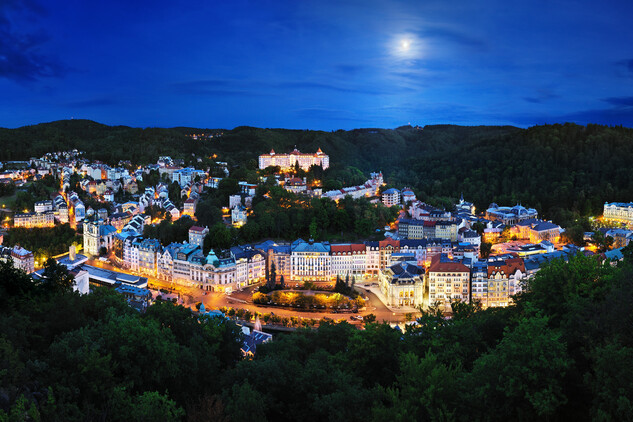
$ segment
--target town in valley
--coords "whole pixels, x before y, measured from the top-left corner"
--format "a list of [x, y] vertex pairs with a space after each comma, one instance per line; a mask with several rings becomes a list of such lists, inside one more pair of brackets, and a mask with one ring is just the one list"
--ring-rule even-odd
[[[452, 208], [433, 206], [417, 199], [414, 190], [405, 186], [391, 187], [379, 169], [367, 175], [365, 183], [326, 191], [317, 177], [331, 166], [327, 151], [301, 152], [295, 147], [293, 151], [261, 153], [257, 165], [258, 181], [239, 180], [226, 188], [233, 169], [211, 156], [213, 167], [204, 166], [199, 158], [185, 167], [184, 160], [160, 155], [154, 163], [121, 162], [116, 166], [88, 160], [80, 150], [53, 152], [23, 162], [5, 162], [0, 181], [8, 195], [2, 206], [2, 257], [34, 277], [42, 277], [51, 258], [66, 268], [74, 278], [74, 289], [88, 295], [94, 286], [107, 286], [116, 290], [141, 312], [157, 300], [170, 300], [201, 313], [232, 318], [257, 329], [318, 326], [322, 320], [347, 320], [361, 328], [363, 320], [387, 322], [395, 326], [413, 323], [420, 312], [436, 308], [450, 318], [455, 302], [474, 304], [481, 309], [512, 306], [514, 296], [521, 293], [526, 283], [544, 264], [581, 253], [614, 263], [622, 259], [621, 249], [633, 238], [633, 203], [605, 203], [603, 215], [592, 219], [595, 229], [582, 234], [585, 246], [574, 245], [563, 226], [539, 217], [539, 210], [520, 204], [492, 204], [480, 211], [457, 191]], [[367, 238], [354, 241], [328, 240], [318, 220], [312, 219], [309, 238], [259, 238], [246, 244], [233, 237], [223, 244], [217, 238], [246, 229], [257, 211], [253, 204], [272, 200], [270, 190], [284, 191], [285, 200], [306, 203], [313, 199], [326, 200], [335, 210], [361, 200], [389, 216], [382, 225], [369, 227]], [[40, 250], [27, 250], [16, 241], [15, 231], [48, 230], [65, 225], [75, 233], [67, 249], [54, 256]], [[212, 191], [229, 189], [217, 223], [211, 227], [200, 222], [200, 204]], [[46, 185], [45, 199], [32, 200], [32, 208], [15, 209], [20, 192], [33, 192], [36, 185]], [[169, 226], [179, 226], [179, 240], [168, 243], [150, 235]]]

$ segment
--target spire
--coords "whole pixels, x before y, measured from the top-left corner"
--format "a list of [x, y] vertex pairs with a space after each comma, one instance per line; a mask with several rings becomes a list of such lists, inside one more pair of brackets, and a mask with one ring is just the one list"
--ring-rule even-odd
[[460, 203], [463, 203], [464, 202], [463, 193], [462, 191], [460, 198]]

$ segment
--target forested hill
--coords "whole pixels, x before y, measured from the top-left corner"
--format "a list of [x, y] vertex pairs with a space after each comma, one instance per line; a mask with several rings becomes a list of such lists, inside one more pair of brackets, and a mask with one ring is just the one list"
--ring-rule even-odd
[[[319, 147], [329, 155], [332, 168], [328, 177], [335, 177], [347, 166], [355, 167], [366, 173], [381, 169], [391, 184], [412, 186], [422, 198], [441, 202], [443, 198], [455, 200], [461, 192], [480, 209], [493, 201], [505, 204], [520, 202], [544, 211], [547, 217], [555, 218], [560, 209], [572, 209], [581, 214], [600, 212], [604, 201], [630, 201], [633, 197], [633, 180], [630, 176], [630, 164], [633, 160], [633, 129], [595, 125], [581, 126], [573, 124], [536, 126], [526, 129], [490, 126], [465, 127], [449, 125], [440, 125], [417, 128], [406, 126], [394, 129], [362, 129], [332, 132], [238, 127], [232, 130], [181, 128], [133, 128], [122, 126], [108, 126], [86, 120], [66, 120], [13, 129], [0, 129], [0, 160], [26, 159], [53, 150], [76, 148], [87, 152], [88, 157], [114, 163], [123, 158], [142, 163], [155, 161], [160, 154], [181, 157], [217, 154], [219, 160], [228, 161], [230, 165], [249, 164], [253, 168], [257, 156], [274, 148], [277, 153], [290, 152], [295, 146], [303, 152], [313, 152]], [[186, 135], [195, 133], [219, 133], [223, 136], [195, 141]]]

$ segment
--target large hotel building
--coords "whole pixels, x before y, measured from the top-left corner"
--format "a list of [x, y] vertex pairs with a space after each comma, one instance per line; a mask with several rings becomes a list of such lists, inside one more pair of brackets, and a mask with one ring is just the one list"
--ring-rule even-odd
[[604, 208], [603, 215], [605, 219], [610, 219], [628, 223], [630, 224], [633, 223], [633, 202], [627, 203], [614, 202], [612, 203], [605, 203]]
[[316, 153], [302, 153], [295, 148], [290, 154], [276, 154], [274, 150], [267, 154], [263, 154], [259, 156], [259, 168], [264, 169], [270, 166], [279, 166], [283, 172], [294, 168], [296, 163], [298, 163], [299, 167], [306, 171], [313, 165], [320, 165], [323, 169], [327, 169], [329, 166], [329, 156], [323, 153], [319, 147]]

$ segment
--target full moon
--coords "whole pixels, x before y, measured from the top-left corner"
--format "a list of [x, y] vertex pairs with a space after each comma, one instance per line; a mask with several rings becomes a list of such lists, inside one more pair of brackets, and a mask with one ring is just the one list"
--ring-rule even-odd
[[394, 34], [387, 44], [388, 46], [389, 52], [392, 57], [397, 60], [416, 60], [423, 56], [424, 48], [424, 41], [412, 33], [400, 33], [398, 34]]

